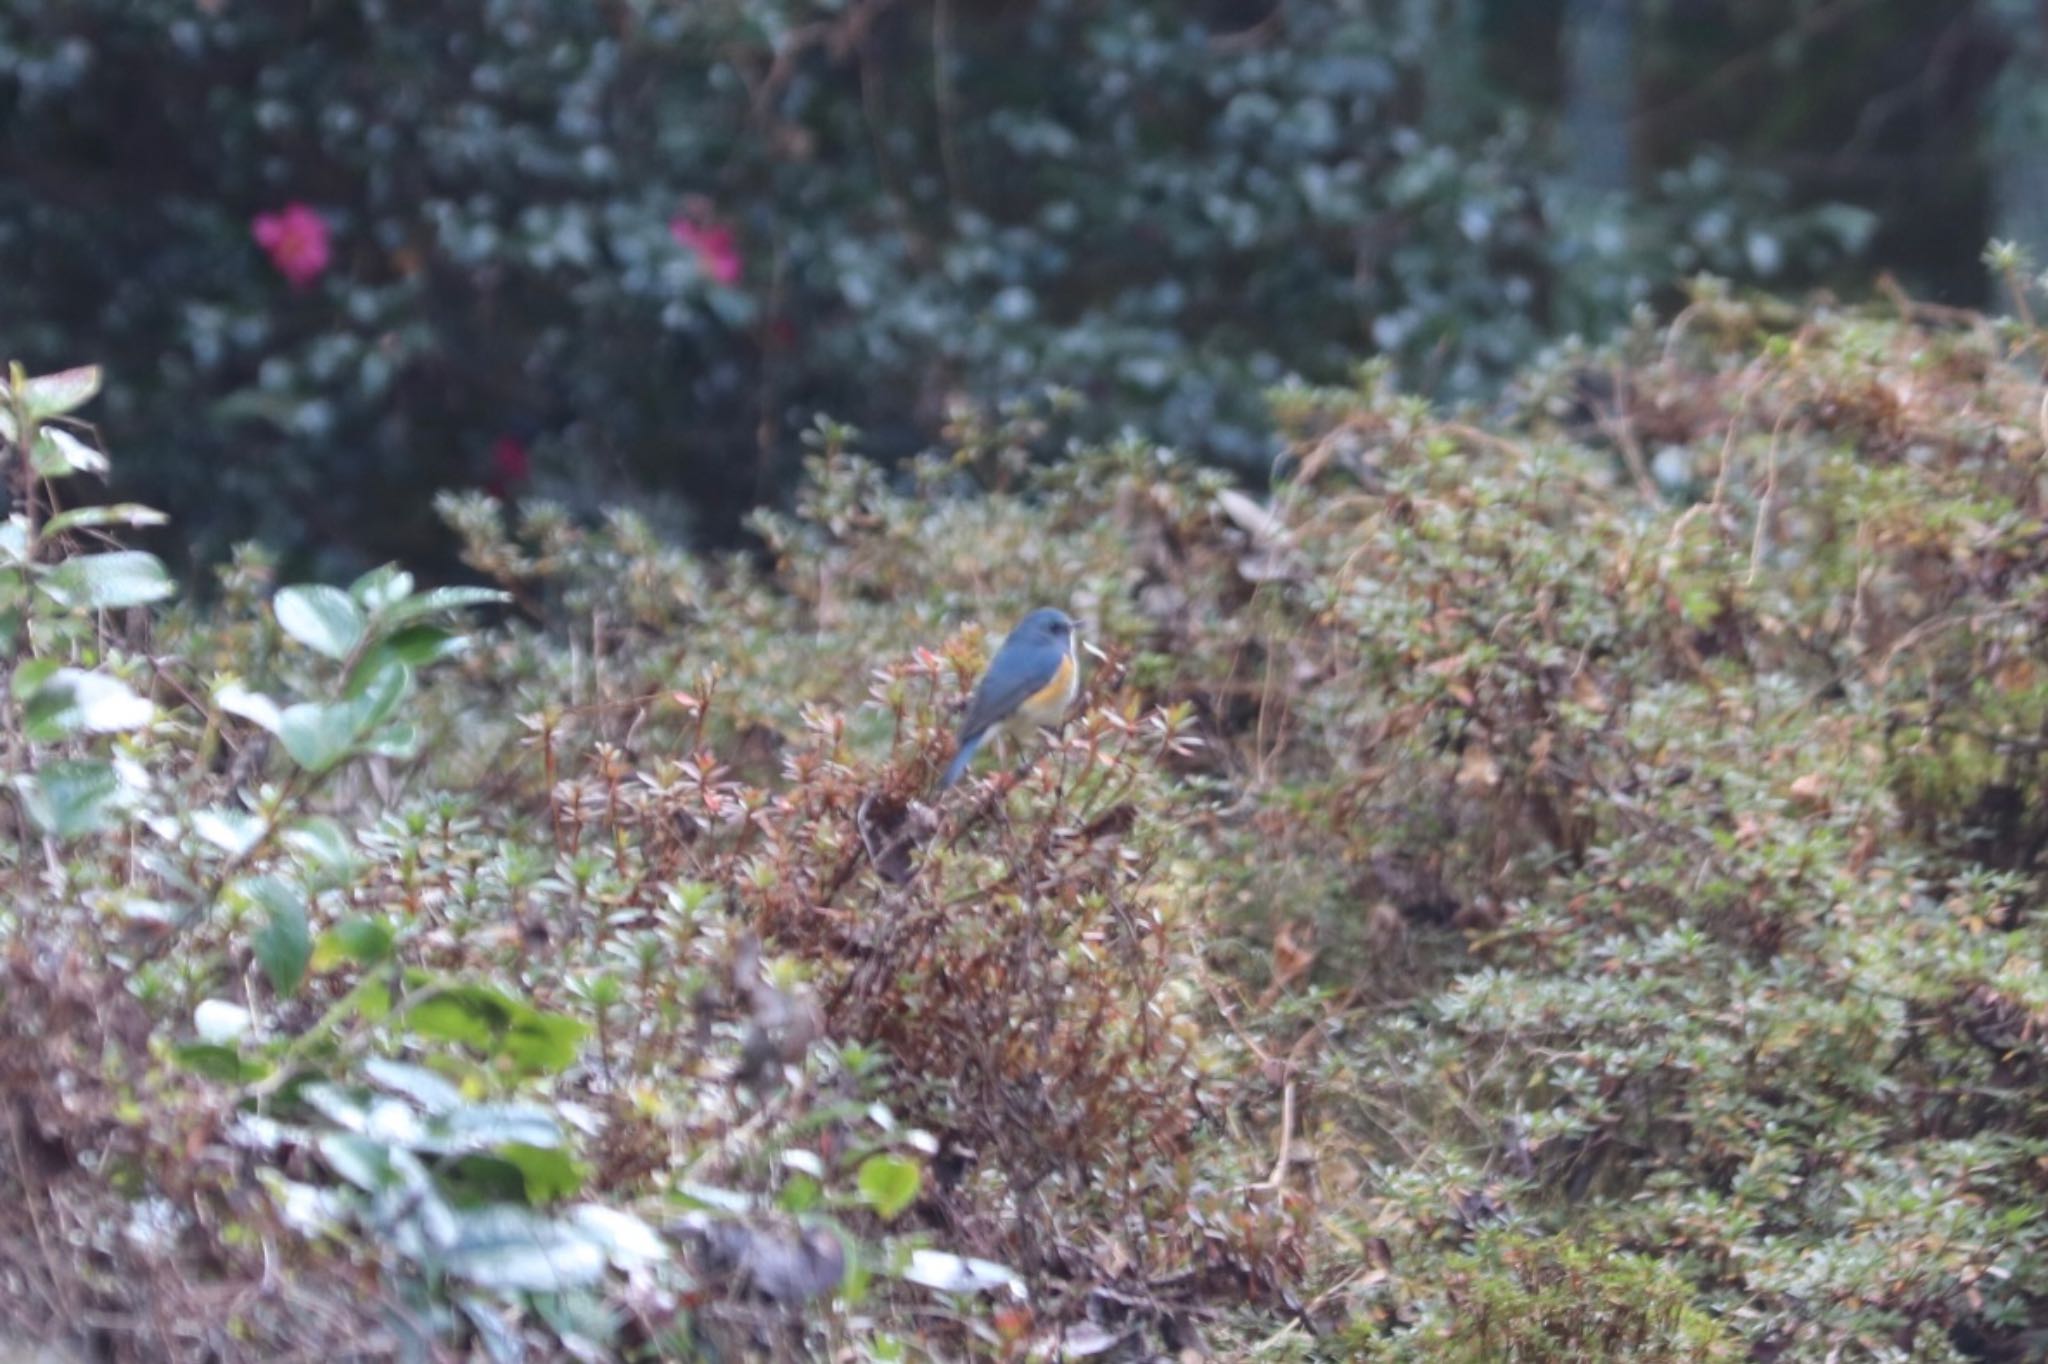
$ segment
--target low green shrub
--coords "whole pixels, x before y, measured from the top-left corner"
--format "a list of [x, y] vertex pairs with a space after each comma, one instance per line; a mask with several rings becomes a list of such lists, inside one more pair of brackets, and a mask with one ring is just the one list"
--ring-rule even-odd
[[[58, 512], [62, 477], [101, 458], [68, 415], [91, 381], [10, 379], [8, 451], [19, 489], [0, 586], [12, 667], [0, 725], [11, 767], [0, 1056], [16, 1115], [0, 1177], [32, 1225], [0, 1243], [23, 1318], [99, 1321], [102, 1354], [260, 1356], [290, 1330], [323, 1349], [738, 1354], [1009, 1358], [1127, 1348], [1253, 1358], [2022, 1359], [2048, 1326], [2041, 1039], [2048, 1031], [2033, 770], [2041, 745], [2041, 338], [2021, 321], [1783, 308], [1703, 284], [1675, 325], [1525, 370], [1508, 409], [1482, 424], [1401, 394], [1385, 372], [1272, 394], [1289, 454], [1270, 500], [1135, 439], [1033, 470], [1013, 456], [1040, 417], [1022, 408], [962, 420], [958, 448], [885, 474], [848, 427], [821, 423], [796, 505], [757, 519], [766, 561], [682, 554], [637, 517], [452, 496], [440, 506], [490, 591], [424, 592], [393, 568], [340, 587], [278, 586], [264, 554], [241, 554], [206, 612], [170, 604], [158, 565], [96, 537], [147, 512]], [[1064, 732], [1015, 747], [942, 802], [929, 789], [995, 630], [1048, 598], [1089, 622], [1086, 691]]]

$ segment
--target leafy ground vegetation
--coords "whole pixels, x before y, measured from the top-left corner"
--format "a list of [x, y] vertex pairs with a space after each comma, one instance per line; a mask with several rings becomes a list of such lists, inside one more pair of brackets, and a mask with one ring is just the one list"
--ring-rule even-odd
[[[1916, 307], [1800, 312], [1702, 284], [1672, 325], [1538, 364], [1487, 414], [1437, 411], [1368, 369], [1350, 386], [1273, 394], [1290, 452], [1267, 500], [1137, 440], [1034, 465], [1042, 415], [1016, 409], [954, 424], [946, 450], [893, 477], [860, 460], [858, 433], [821, 423], [798, 507], [757, 521], [764, 560], [692, 558], [623, 512], [599, 523], [468, 496], [441, 505], [487, 588], [423, 591], [395, 568], [342, 587], [279, 585], [260, 552], [239, 555], [204, 611], [177, 604], [156, 561], [108, 540], [148, 511], [70, 507], [104, 456], [78, 413], [96, 375], [11, 376], [4, 429], [16, 502], [4, 539], [5, 959], [0, 965], [0, 1307], [11, 1329], [105, 1359], [692, 1357], [2021, 1361], [2048, 1342], [2048, 989], [2039, 896], [2048, 831], [2048, 536], [2041, 518], [2048, 423], [2034, 326]], [[1084, 616], [1095, 648], [1078, 713], [1058, 738], [1014, 747], [942, 802], [928, 793], [992, 628], [1049, 599]]]

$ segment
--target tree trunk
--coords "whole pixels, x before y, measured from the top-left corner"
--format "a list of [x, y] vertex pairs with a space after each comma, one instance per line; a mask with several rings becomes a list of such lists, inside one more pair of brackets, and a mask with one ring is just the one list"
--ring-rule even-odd
[[1597, 193], [1625, 192], [1633, 183], [1634, 156], [1631, 122], [1634, 110], [1634, 0], [1566, 0], [1561, 32], [1565, 84], [1564, 141], [1570, 180], [1579, 188]]
[[[1996, 240], [2015, 242], [2027, 250], [2037, 265], [2048, 264], [2048, 0], [1994, 0], [1985, 7], [1992, 21], [2003, 29], [2012, 53], [1989, 97], [1985, 147], [1990, 179], [1992, 231]], [[2007, 304], [2003, 280], [1992, 283], [1994, 301]]]

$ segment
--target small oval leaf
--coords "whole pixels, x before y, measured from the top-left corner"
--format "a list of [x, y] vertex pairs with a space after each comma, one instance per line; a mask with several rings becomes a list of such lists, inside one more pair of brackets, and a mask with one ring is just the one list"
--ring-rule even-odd
[[892, 1220], [915, 1200], [921, 1185], [921, 1171], [915, 1163], [896, 1155], [879, 1154], [870, 1156], [860, 1164], [857, 1175], [857, 1184], [862, 1198], [886, 1220]]
[[273, 599], [273, 608], [280, 627], [296, 641], [331, 659], [339, 660], [347, 657], [361, 640], [365, 623], [362, 611], [347, 593], [331, 586], [316, 584], [283, 588]]
[[41, 579], [40, 588], [60, 605], [93, 609], [116, 609], [153, 603], [173, 595], [177, 589], [160, 561], [153, 555], [142, 551], [118, 551], [74, 556], [52, 567]]

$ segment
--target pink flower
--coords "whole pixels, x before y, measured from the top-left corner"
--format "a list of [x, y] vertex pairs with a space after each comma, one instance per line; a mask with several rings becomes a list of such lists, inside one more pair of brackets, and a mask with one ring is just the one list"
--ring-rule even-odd
[[713, 221], [703, 221], [687, 216], [678, 216], [669, 223], [670, 233], [679, 245], [695, 253], [700, 270], [713, 281], [728, 286], [735, 284], [740, 277], [743, 262], [731, 226]]
[[516, 488], [527, 481], [531, 472], [530, 453], [520, 441], [510, 436], [502, 436], [493, 443], [491, 455], [491, 473], [484, 483], [487, 490], [502, 500], [509, 497]]
[[278, 212], [257, 215], [252, 222], [252, 236], [269, 256], [275, 268], [298, 289], [306, 288], [328, 268], [332, 257], [329, 229], [319, 214], [301, 202], [291, 202]]

